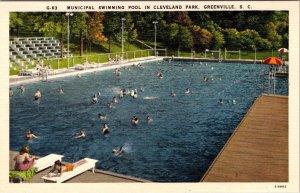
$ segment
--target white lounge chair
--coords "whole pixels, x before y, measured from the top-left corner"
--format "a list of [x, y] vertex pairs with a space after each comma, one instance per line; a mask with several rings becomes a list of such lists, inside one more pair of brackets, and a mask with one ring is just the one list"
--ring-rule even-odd
[[94, 174], [95, 165], [98, 160], [88, 158], [84, 158], [84, 159], [86, 162], [79, 166], [75, 167], [72, 171], [64, 172], [60, 175], [59, 175], [52, 173], [50, 175], [46, 175], [41, 178], [44, 179], [44, 182], [48, 182], [61, 183], [70, 179], [82, 173], [91, 169]]
[[64, 156], [62, 155], [54, 154], [50, 154], [46, 156], [38, 159], [34, 161], [36, 162], [35, 163], [33, 167], [36, 167], [37, 168], [37, 172], [41, 171], [47, 168], [52, 166], [52, 164], [53, 166], [55, 161], [59, 160], [61, 161]]
[[79, 64], [75, 66], [75, 70], [84, 70], [85, 66], [84, 68], [84, 65]]

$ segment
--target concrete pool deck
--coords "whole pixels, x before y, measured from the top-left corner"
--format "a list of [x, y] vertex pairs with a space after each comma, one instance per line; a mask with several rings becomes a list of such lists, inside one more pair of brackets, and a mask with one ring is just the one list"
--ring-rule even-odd
[[[112, 69], [124, 67], [129, 66], [136, 64], [140, 64], [148, 62], [161, 61], [163, 60], [163, 57], [156, 57], [152, 56], [154, 57], [149, 57], [139, 58], [123, 61], [122, 63], [118, 64], [110, 64], [106, 63], [102, 64], [96, 64], [95, 63], [93, 67], [90, 66], [83, 70], [76, 70], [74, 66], [68, 69], [61, 69], [50, 71], [50, 73], [47, 77], [47, 81], [48, 80], [70, 76], [75, 76], [79, 74], [81, 75], [87, 73], [91, 73], [99, 71], [111, 70]], [[10, 76], [10, 78], [9, 82], [10, 86], [22, 84], [26, 84], [41, 81], [41, 77], [37, 76], [23, 76], [13, 75], [15, 76]]]
[[[68, 183], [103, 183], [107, 182], [112, 183], [140, 183], [151, 182], [151, 181], [133, 177], [131, 176], [127, 176], [111, 172], [103, 171], [104, 170], [95, 169], [95, 173], [92, 173], [92, 171], [87, 171], [65, 182]], [[40, 178], [49, 173], [49, 172], [51, 168], [49, 168], [36, 174], [33, 178], [28, 181], [24, 181], [24, 183], [44, 183], [43, 179]], [[14, 151], [10, 151], [9, 154], [10, 161], [9, 166], [10, 170], [14, 168], [14, 163], [13, 159], [17, 154], [18, 156], [18, 152]]]
[[256, 99], [256, 100], [243, 119], [222, 149], [209, 168], [204, 176], [202, 177], [201, 182], [289, 182], [288, 163], [288, 96], [276, 96], [262, 95]]

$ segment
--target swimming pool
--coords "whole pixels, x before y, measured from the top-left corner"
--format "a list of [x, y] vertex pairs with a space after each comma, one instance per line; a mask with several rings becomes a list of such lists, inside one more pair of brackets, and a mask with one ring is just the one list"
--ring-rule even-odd
[[[109, 171], [142, 178], [158, 182], [198, 182], [254, 101], [259, 94], [269, 92], [272, 84], [264, 74], [268, 69], [267, 65], [249, 64], [182, 62], [166, 62], [158, 62], [146, 63], [141, 67], [129, 67], [121, 68], [121, 76], [115, 76], [114, 70], [101, 71], [83, 75], [79, 78], [75, 76], [25, 85], [26, 89], [24, 93], [17, 93], [17, 86], [13, 86], [14, 96], [10, 98], [10, 150], [18, 150], [23, 145], [29, 143], [32, 154], [42, 156], [52, 153], [63, 154], [65, 161], [71, 162], [87, 157], [98, 159], [97, 168]], [[138, 89], [138, 98], [135, 99], [127, 95], [114, 104], [115, 109], [109, 109], [105, 106], [112, 101], [113, 96], [118, 96], [120, 88]], [[276, 78], [276, 94], [288, 95], [288, 79]], [[41, 138], [28, 142], [24, 139], [25, 133], [30, 129]], [[112, 155], [112, 149], [124, 145], [125, 153], [121, 156]], [[43, 95], [40, 102], [33, 101], [33, 94], [38, 87]], [[110, 125], [110, 133], [105, 136], [101, 133], [104, 122]], [[81, 127], [86, 131], [86, 137], [74, 139]], [[102, 93], [95, 105], [91, 103], [92, 96], [98, 92]], [[139, 118], [138, 126], [133, 126], [130, 120], [134, 114]], [[101, 112], [105, 113], [108, 120], [100, 120], [97, 115]], [[163, 74], [163, 78], [159, 80], [154, 74], [159, 71]], [[153, 118], [153, 122], [148, 124], [146, 119], [148, 115]], [[190, 88], [191, 93], [185, 94], [185, 88]], [[177, 92], [175, 98], [170, 95], [171, 91]], [[218, 104], [219, 99], [224, 99], [224, 104]], [[59, 88], [63, 88], [64, 94], [59, 94]], [[208, 77], [208, 81], [203, 80], [204, 75]], [[144, 92], [140, 91], [141, 87], [145, 88]]]

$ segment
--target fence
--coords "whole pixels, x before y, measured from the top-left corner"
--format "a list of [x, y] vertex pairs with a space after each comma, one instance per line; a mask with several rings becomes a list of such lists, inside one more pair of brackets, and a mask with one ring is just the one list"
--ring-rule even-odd
[[[229, 60], [231, 59], [236, 60], [253, 60], [254, 62], [258, 61], [263, 60], [271, 56], [279, 57], [279, 52], [276, 50], [270, 50], [258, 51], [255, 49], [254, 51], [242, 50], [227, 50], [226, 47], [223, 51], [222, 49], [216, 50], [210, 50], [206, 49], [202, 52], [197, 52], [193, 50], [190, 52], [185, 53], [183, 52], [176, 52], [174, 56], [181, 57], [202, 58], [215, 59], [224, 60], [222, 59]], [[284, 60], [288, 61], [288, 53], [284, 53]]]
[[74, 56], [67, 58], [58, 58], [60, 59], [55, 58], [47, 60], [44, 61], [44, 64], [49, 66], [50, 65], [52, 69], [66, 68], [70, 68], [76, 66], [77, 64], [92, 63], [102, 64], [105, 63], [118, 63], [124, 61], [129, 61], [134, 60], [138, 58], [141, 58], [153, 56], [167, 56], [167, 50], [165, 49], [156, 49], [156, 55], [154, 50], [152, 49], [146, 49], [148, 50], [127, 51], [128, 52], [107, 53], [91, 55], [81, 56]]

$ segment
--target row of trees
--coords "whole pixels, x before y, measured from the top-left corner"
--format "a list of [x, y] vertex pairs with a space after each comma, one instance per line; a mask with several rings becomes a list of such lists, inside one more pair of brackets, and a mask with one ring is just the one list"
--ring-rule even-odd
[[[152, 42], [154, 41], [154, 26], [153, 21], [157, 21], [157, 41], [161, 47], [165, 47], [169, 49], [193, 50], [216, 49], [220, 48], [252, 50], [257, 49], [263, 50], [282, 47], [288, 47], [288, 12], [284, 11], [273, 11], [223, 12], [218, 12], [83, 12], [75, 13], [70, 19], [70, 32], [73, 41], [77, 40], [81, 56], [83, 52], [84, 40], [88, 43], [89, 50], [94, 45], [98, 45], [104, 42], [108, 42], [110, 46], [108, 52], [111, 52], [111, 46], [113, 43], [117, 44], [121, 42], [121, 18], [125, 18], [124, 25], [124, 38], [126, 42], [132, 43], [137, 39]], [[67, 29], [67, 17], [65, 13], [58, 13], [52, 12], [48, 13], [32, 12], [14, 12], [10, 14], [10, 36], [53, 36], [60, 39], [62, 47], [66, 39]]]

